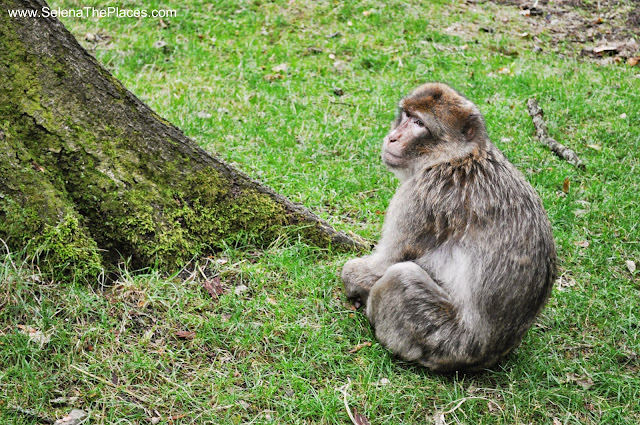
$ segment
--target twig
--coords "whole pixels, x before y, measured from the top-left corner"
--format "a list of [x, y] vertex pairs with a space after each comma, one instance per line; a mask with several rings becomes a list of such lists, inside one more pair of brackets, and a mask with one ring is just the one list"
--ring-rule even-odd
[[546, 124], [544, 122], [543, 117], [544, 113], [538, 103], [534, 98], [530, 98], [527, 102], [528, 111], [533, 121], [536, 132], [536, 136], [539, 141], [549, 147], [556, 155], [577, 167], [581, 169], [585, 169], [585, 166], [574, 151], [564, 146], [548, 135]]
[[152, 404], [146, 398], [135, 393], [127, 389], [114, 384], [106, 379], [99, 377], [72, 364], [71, 363], [70, 367], [102, 383], [127, 394], [134, 398], [147, 404]]

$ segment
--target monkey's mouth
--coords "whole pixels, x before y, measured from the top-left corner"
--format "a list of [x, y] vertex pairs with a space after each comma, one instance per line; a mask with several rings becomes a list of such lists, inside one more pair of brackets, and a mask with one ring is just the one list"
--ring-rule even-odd
[[385, 164], [391, 167], [399, 167], [403, 165], [406, 161], [405, 159], [390, 152], [386, 151], [382, 154], [382, 158]]

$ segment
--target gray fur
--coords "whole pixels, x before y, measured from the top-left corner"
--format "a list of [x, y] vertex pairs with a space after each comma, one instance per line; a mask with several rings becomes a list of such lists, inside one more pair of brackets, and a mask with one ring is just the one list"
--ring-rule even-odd
[[[366, 313], [380, 342], [401, 358], [421, 364], [435, 371], [476, 370], [491, 366], [519, 343], [548, 298], [556, 273], [556, 251], [549, 222], [538, 195], [522, 175], [488, 139], [483, 119], [474, 104], [446, 85], [431, 83], [419, 88], [400, 104], [406, 106], [390, 135], [386, 137], [383, 150], [390, 149], [405, 156], [402, 163], [395, 156], [390, 167], [402, 181], [388, 207], [381, 238], [372, 255], [347, 261], [341, 273], [347, 296], [366, 304]], [[419, 120], [421, 125], [404, 122], [405, 112]]]

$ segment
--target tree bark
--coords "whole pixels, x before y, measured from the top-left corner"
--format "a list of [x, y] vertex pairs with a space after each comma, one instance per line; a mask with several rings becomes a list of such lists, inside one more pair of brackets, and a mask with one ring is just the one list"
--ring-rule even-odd
[[314, 244], [342, 248], [363, 248], [363, 241], [339, 232], [303, 207], [295, 204], [200, 148], [178, 129], [160, 117], [132, 94], [76, 42], [74, 38], [56, 18], [11, 18], [9, 10], [42, 10], [46, 3], [36, 0], [0, 0], [0, 237], [13, 249], [25, 249], [27, 255], [43, 260], [54, 270], [93, 273], [124, 258], [130, 258], [136, 267], [157, 264], [170, 268], [209, 251], [239, 234], [250, 235], [258, 242], [267, 243], [281, 234], [283, 228], [292, 229]]

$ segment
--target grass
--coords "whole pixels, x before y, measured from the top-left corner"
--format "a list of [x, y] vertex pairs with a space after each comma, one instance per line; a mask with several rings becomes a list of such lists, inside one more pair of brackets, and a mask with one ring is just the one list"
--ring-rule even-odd
[[[31, 424], [37, 420], [12, 408], [32, 409], [49, 418], [60, 418], [74, 407], [89, 411], [89, 424], [147, 424], [154, 418], [173, 424], [349, 424], [341, 390], [347, 384], [347, 403], [375, 424], [433, 424], [441, 413], [448, 424], [635, 424], [640, 422], [640, 278], [627, 270], [626, 261], [640, 262], [638, 194], [640, 190], [640, 68], [619, 64], [605, 65], [552, 53], [552, 33], [522, 38], [528, 20], [513, 7], [485, 3], [373, 1], [353, 2], [277, 1], [150, 3], [147, 9], [174, 8], [179, 16], [165, 19], [67, 18], [62, 22], [124, 85], [200, 144], [293, 200], [304, 203], [336, 227], [375, 240], [379, 234], [384, 211], [397, 183], [379, 160], [380, 143], [394, 115], [397, 100], [424, 81], [439, 80], [451, 83], [479, 105], [486, 117], [491, 137], [540, 193], [550, 217], [558, 247], [561, 277], [546, 308], [519, 348], [494, 370], [472, 375], [439, 376], [391, 357], [376, 341], [366, 319], [346, 302], [339, 278], [340, 266], [352, 255], [320, 250], [297, 241], [280, 240], [262, 251], [243, 243], [228, 247], [215, 258], [202, 259], [178, 275], [167, 276], [155, 271], [127, 271], [113, 284], [47, 281], [33, 265], [21, 263], [19, 252], [0, 257], [0, 423]], [[578, 152], [588, 167], [581, 172], [537, 144], [525, 102], [531, 96], [540, 100], [551, 135]], [[202, 286], [217, 274], [225, 291], [214, 299]], [[91, 0], [86, 2], [55, 1], [51, 7], [105, 6]], [[45, 334], [48, 343], [26, 335], [24, 325]], [[134, 2], [124, 2], [120, 8], [140, 8]]]

